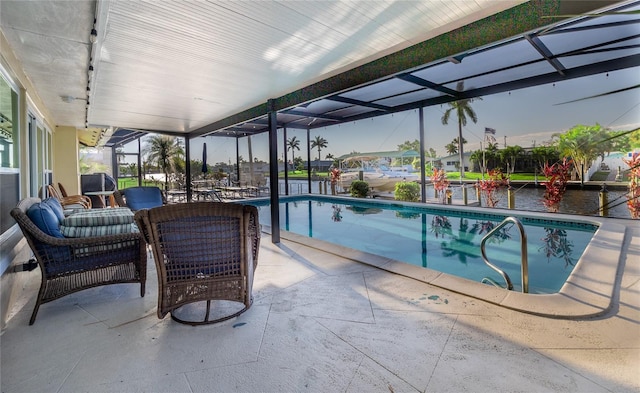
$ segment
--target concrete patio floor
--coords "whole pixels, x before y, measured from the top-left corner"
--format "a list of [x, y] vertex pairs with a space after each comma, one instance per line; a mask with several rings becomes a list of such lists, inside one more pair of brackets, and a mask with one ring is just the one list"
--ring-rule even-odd
[[635, 226], [622, 247], [626, 249], [612, 309], [600, 317], [576, 320], [547, 318], [518, 312], [285, 240], [276, 246], [264, 235], [254, 287], [254, 306], [240, 317], [212, 326], [191, 327], [156, 317], [157, 285], [155, 267], [150, 260], [146, 297], [139, 298], [139, 285], [127, 284], [90, 289], [41, 306], [35, 325], [27, 326], [39, 283], [38, 272], [23, 291], [24, 307], [17, 310], [1, 336], [1, 392], [457, 392], [639, 392], [640, 384], [640, 229]]

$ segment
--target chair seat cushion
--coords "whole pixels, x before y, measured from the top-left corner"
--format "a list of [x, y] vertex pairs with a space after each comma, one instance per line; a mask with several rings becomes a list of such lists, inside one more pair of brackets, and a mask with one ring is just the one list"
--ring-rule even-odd
[[128, 233], [135, 233], [139, 231], [135, 224], [116, 224], [114, 225], [88, 226], [68, 226], [62, 225], [60, 228], [62, 234], [66, 237], [72, 238], [101, 236]]
[[64, 236], [61, 232], [59, 219], [49, 205], [41, 202], [38, 202], [29, 207], [26, 213], [30, 220], [42, 231], [48, 235], [59, 238], [63, 238]]
[[134, 222], [134, 214], [129, 208], [123, 207], [118, 208], [94, 209], [87, 209], [70, 215], [64, 218], [61, 226], [70, 227], [79, 227], [102, 226], [114, 225], [131, 224]]

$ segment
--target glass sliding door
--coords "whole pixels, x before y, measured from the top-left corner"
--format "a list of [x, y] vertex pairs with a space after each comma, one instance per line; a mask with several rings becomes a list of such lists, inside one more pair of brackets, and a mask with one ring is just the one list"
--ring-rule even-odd
[[51, 134], [42, 125], [35, 116], [29, 113], [28, 120], [30, 177], [30, 196], [46, 198], [48, 196], [46, 192], [46, 185], [52, 183], [51, 144]]

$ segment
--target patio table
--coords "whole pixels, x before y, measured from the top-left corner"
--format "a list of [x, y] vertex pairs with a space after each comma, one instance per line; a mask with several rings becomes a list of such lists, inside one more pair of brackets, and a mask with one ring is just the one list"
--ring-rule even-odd
[[109, 205], [112, 209], [116, 205], [114, 195], [112, 194], [116, 191], [112, 190], [110, 191], [96, 191], [86, 192], [83, 194], [90, 196], [98, 196], [103, 198], [105, 197], [109, 197]]

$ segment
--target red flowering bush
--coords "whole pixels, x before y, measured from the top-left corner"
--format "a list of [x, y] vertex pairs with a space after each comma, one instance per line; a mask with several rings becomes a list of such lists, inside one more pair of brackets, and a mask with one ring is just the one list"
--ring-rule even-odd
[[340, 169], [336, 168], [332, 168], [330, 172], [330, 175], [331, 183], [335, 185], [340, 178], [341, 173]]
[[505, 187], [508, 183], [508, 178], [502, 173], [500, 169], [494, 169], [488, 171], [488, 179], [484, 180], [479, 180], [476, 187], [479, 187], [482, 193], [486, 206], [491, 207], [495, 207], [499, 201], [499, 199], [494, 192], [500, 188]]
[[561, 201], [566, 190], [567, 183], [570, 179], [570, 172], [573, 164], [572, 160], [565, 157], [562, 162], [558, 162], [551, 165], [545, 164], [542, 171], [547, 180], [548, 181], [542, 182], [546, 189], [543, 198], [543, 203], [550, 212], [558, 212], [560, 201]]
[[438, 195], [444, 204], [445, 198], [445, 191], [449, 186], [450, 183], [446, 176], [446, 173], [444, 169], [440, 169], [434, 168], [431, 177], [431, 181]]
[[627, 195], [627, 204], [632, 218], [636, 219], [640, 218], [640, 152], [634, 152], [630, 160], [622, 159], [630, 167], [629, 174], [629, 192]]

